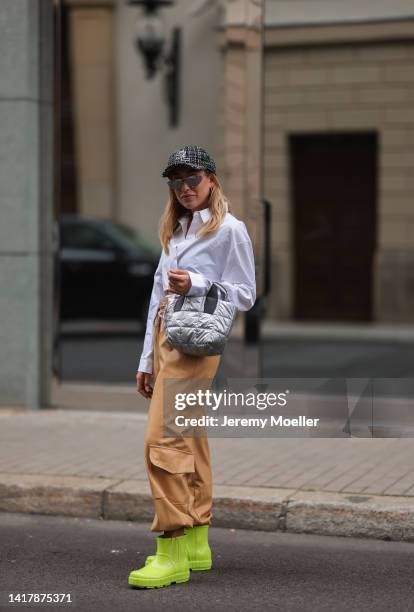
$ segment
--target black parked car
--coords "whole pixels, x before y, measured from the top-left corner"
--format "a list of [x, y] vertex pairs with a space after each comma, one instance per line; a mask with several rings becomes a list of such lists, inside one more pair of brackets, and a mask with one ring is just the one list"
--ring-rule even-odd
[[145, 323], [154, 275], [158, 262], [160, 253], [134, 229], [123, 224], [105, 220], [64, 215], [60, 219], [59, 225], [60, 259], [60, 305], [61, 319], [134, 319]]

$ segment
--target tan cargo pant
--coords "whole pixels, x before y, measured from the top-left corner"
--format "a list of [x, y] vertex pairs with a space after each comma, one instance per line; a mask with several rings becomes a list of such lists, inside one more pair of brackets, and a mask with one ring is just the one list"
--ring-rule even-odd
[[169, 531], [184, 527], [191, 527], [195, 525], [210, 524], [212, 500], [212, 478], [209, 447], [207, 437], [163, 437], [164, 379], [213, 379], [219, 366], [220, 356], [211, 356], [203, 357], [186, 355], [171, 347], [166, 341], [162, 324], [162, 316], [168, 297], [160, 301], [153, 325], [153, 373], [155, 380], [149, 410], [145, 440], [145, 463], [155, 508], [155, 514], [150, 531]]

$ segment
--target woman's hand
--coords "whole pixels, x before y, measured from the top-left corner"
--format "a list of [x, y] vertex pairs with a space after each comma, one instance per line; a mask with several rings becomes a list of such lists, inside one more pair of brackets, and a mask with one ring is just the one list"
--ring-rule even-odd
[[153, 389], [150, 383], [150, 381], [152, 374], [147, 373], [138, 371], [136, 375], [137, 391], [146, 398], [152, 398]]
[[185, 270], [173, 269], [168, 272], [169, 284], [168, 290], [181, 295], [186, 295], [190, 289], [192, 285], [191, 280], [189, 273]]

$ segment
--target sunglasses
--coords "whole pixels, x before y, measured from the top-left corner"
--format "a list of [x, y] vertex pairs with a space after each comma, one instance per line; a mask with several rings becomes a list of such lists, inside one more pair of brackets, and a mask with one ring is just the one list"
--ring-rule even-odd
[[180, 190], [184, 183], [184, 182], [189, 186], [187, 187], [193, 188], [200, 184], [203, 179], [203, 175], [192, 175], [182, 179], [178, 179], [168, 180], [167, 183], [170, 188], [174, 190]]

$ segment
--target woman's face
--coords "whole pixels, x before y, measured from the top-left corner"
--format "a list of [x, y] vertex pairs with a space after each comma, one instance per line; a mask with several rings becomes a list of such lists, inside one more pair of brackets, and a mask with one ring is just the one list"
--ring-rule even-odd
[[197, 170], [186, 167], [178, 167], [172, 171], [169, 177], [170, 180], [179, 179], [184, 179], [190, 176], [201, 176], [202, 178], [201, 182], [196, 187], [191, 187], [184, 181], [179, 189], [174, 189], [174, 192], [180, 204], [188, 210], [191, 211], [199, 210], [207, 206], [210, 193], [210, 189], [214, 186], [213, 180], [202, 170]]

